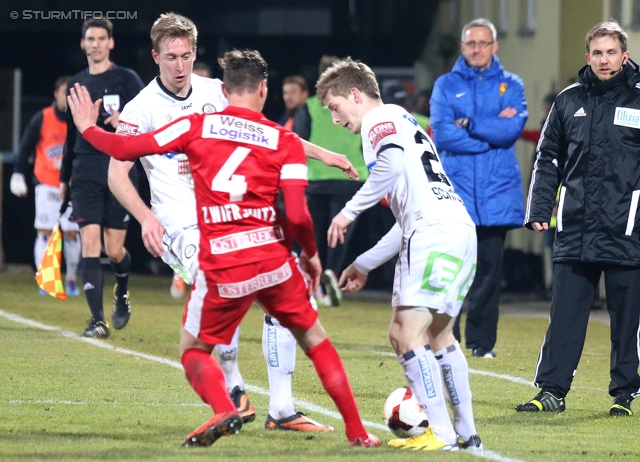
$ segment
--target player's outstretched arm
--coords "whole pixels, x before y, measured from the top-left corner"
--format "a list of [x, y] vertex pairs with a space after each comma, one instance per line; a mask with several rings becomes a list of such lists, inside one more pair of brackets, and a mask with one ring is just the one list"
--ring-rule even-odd
[[359, 180], [359, 175], [357, 171], [347, 158], [346, 156], [329, 151], [305, 140], [300, 140], [302, 141], [306, 157], [311, 159], [318, 160], [328, 166], [340, 168], [348, 177], [355, 180]]

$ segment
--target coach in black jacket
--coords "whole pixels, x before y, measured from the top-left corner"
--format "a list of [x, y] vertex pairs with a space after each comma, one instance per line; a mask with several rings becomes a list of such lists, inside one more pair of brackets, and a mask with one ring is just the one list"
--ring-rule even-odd
[[640, 186], [640, 73], [637, 65], [630, 60], [627, 50], [627, 35], [615, 21], [595, 25], [586, 35], [587, 65], [579, 73], [578, 82], [568, 87], [558, 95], [545, 124], [538, 146], [524, 224], [535, 231], [547, 230], [558, 189], [560, 194], [557, 216], [557, 229], [553, 252], [554, 267], [550, 321], [538, 361], [534, 384], [543, 390], [533, 399], [516, 407], [518, 411], [538, 411], [561, 412], [565, 410], [565, 400], [582, 353], [591, 306], [599, 279], [604, 271], [608, 311], [610, 315], [612, 344], [609, 393], [614, 399], [609, 415], [632, 415], [631, 402], [640, 392], [638, 337], [640, 313], [640, 224], [637, 214]]

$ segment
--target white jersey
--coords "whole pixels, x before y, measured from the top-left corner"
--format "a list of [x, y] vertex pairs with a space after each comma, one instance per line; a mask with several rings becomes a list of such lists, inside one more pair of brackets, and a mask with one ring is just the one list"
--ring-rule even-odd
[[[222, 91], [222, 82], [218, 79], [206, 78], [191, 74], [191, 90], [186, 98], [178, 98], [163, 87], [158, 76], [152, 81], [133, 99], [125, 106], [119, 118], [118, 134], [136, 135], [153, 131], [180, 117], [195, 113], [211, 113], [221, 111], [227, 107], [228, 103]], [[150, 189], [152, 210], [164, 227], [168, 236], [173, 236], [182, 229], [197, 225], [196, 205], [193, 181], [187, 157], [184, 153], [172, 153], [147, 156], [140, 159], [148, 178]]]
[[354, 220], [360, 213], [369, 208], [385, 197], [402, 231], [402, 235], [407, 238], [417, 229], [438, 223], [460, 222], [474, 226], [461, 199], [455, 192], [442, 167], [433, 142], [412, 116], [400, 106], [387, 104], [371, 109], [362, 119], [361, 131], [364, 160], [370, 171], [370, 175], [358, 192], [345, 206], [342, 212], [347, 218]]

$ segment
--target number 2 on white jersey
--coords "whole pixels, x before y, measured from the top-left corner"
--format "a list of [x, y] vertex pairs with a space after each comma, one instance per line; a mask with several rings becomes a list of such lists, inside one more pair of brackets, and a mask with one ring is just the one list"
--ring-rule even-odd
[[242, 201], [243, 197], [247, 190], [247, 185], [244, 175], [236, 175], [234, 173], [243, 160], [247, 157], [251, 150], [245, 147], [237, 147], [232, 153], [221, 168], [212, 181], [211, 190], [219, 192], [226, 192], [230, 194], [230, 202]]

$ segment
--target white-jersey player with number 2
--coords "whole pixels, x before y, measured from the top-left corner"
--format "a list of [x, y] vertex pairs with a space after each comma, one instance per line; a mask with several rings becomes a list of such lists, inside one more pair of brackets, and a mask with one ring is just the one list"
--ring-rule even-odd
[[[151, 254], [162, 257], [188, 284], [192, 284], [198, 265], [199, 234], [194, 186], [189, 163], [184, 152], [142, 157], [141, 161], [149, 181], [151, 197], [151, 210], [147, 207], [128, 178], [128, 173], [134, 162], [123, 162], [112, 159], [109, 171], [109, 186], [118, 200], [141, 223], [143, 242]], [[121, 111], [117, 133], [125, 135], [136, 135], [153, 131], [183, 116], [195, 113], [210, 113], [222, 111], [228, 104], [223, 92], [221, 80], [201, 77], [191, 73], [196, 56], [197, 32], [195, 24], [185, 16], [169, 13], [160, 16], [151, 29], [152, 55], [161, 72]], [[274, 318], [266, 317], [263, 332], [263, 351], [267, 365], [270, 389], [269, 411], [265, 423], [266, 429], [281, 429], [322, 432], [333, 431], [332, 427], [323, 425], [294, 410], [291, 381], [296, 359], [296, 342], [289, 330], [283, 327]], [[239, 328], [230, 345], [217, 345], [216, 350], [225, 378], [228, 390], [245, 423], [255, 419], [255, 409], [246, 396], [244, 381], [237, 364]]]
[[[358, 257], [341, 275], [339, 285], [349, 292], [360, 290], [366, 281], [368, 272], [398, 254], [392, 299], [393, 315], [389, 330], [389, 337], [413, 394], [427, 414], [429, 426], [425, 433], [411, 438], [392, 439], [389, 443], [391, 447], [418, 450], [482, 449], [482, 444], [476, 432], [473, 414], [466, 359], [452, 333], [453, 324], [475, 275], [476, 257], [476, 240], [475, 227], [458, 195], [454, 191], [443, 169], [432, 141], [412, 116], [398, 105], [383, 105], [375, 75], [365, 64], [347, 58], [336, 63], [322, 74], [317, 85], [318, 99], [324, 102], [331, 112], [334, 122], [362, 136], [364, 159], [370, 170], [370, 175], [362, 187], [333, 220], [328, 231], [328, 243], [333, 246], [341, 242], [348, 225], [362, 212], [386, 197], [397, 223], [373, 248]], [[444, 393], [447, 393], [455, 415], [455, 429], [448, 414]]]

